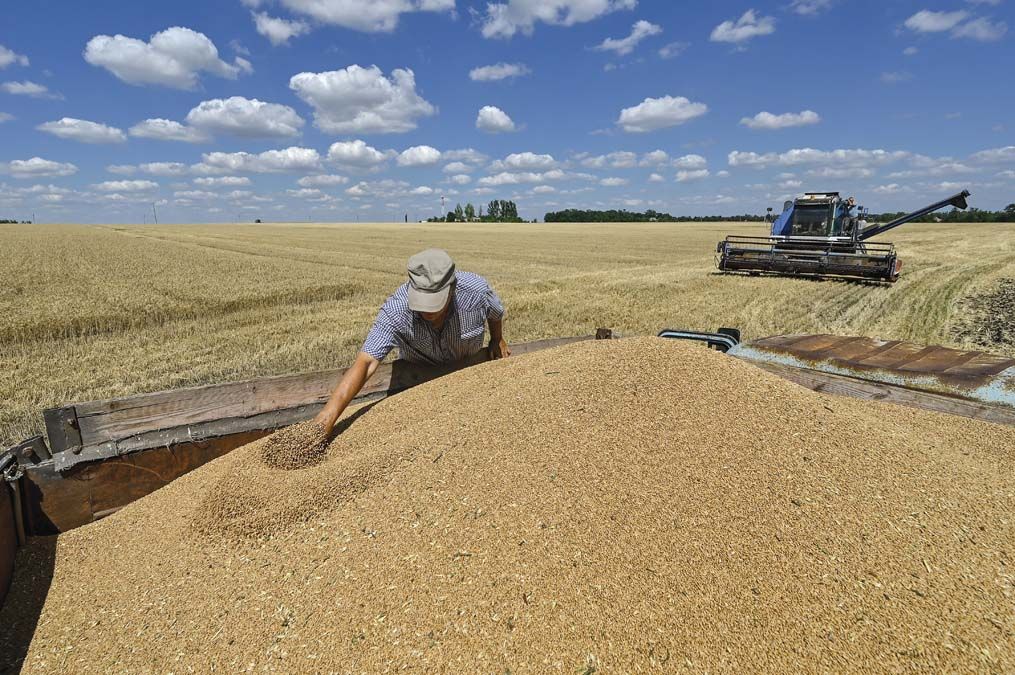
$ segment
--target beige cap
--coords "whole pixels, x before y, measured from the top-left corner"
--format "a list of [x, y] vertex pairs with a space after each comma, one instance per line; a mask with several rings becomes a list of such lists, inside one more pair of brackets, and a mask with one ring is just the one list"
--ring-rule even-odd
[[414, 311], [431, 313], [441, 311], [446, 304], [455, 279], [455, 264], [447, 252], [440, 249], [429, 249], [413, 255], [408, 261], [407, 268], [409, 278], [408, 301], [409, 308]]

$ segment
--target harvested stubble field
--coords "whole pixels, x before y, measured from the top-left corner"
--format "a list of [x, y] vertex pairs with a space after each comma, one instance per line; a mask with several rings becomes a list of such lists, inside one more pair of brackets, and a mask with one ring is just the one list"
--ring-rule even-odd
[[41, 430], [40, 409], [64, 403], [265, 375], [338, 367], [350, 363], [383, 299], [402, 281], [407, 256], [426, 246], [446, 247], [462, 268], [486, 275], [509, 306], [508, 337], [514, 341], [588, 333], [604, 325], [626, 334], [653, 334], [665, 326], [710, 329], [723, 325], [740, 327], [748, 338], [787, 332], [831, 332], [905, 339], [956, 346], [984, 345], [1001, 353], [1015, 354], [1011, 341], [991, 345], [999, 314], [974, 302], [957, 302], [964, 296], [991, 292], [1005, 278], [1015, 278], [1015, 228], [1009, 225], [908, 225], [892, 235], [905, 263], [903, 279], [892, 287], [761, 277], [724, 277], [713, 274], [713, 246], [727, 233], [760, 234], [761, 224], [661, 224], [377, 225], [0, 226], [0, 445], [11, 444]]
[[[378, 402], [331, 442], [323, 457], [311, 452], [300, 469], [284, 470], [264, 463], [270, 444], [291, 449], [296, 430], [237, 449], [107, 518], [57, 538], [52, 583], [37, 623], [29, 612], [33, 578], [54, 542], [39, 539], [22, 551], [12, 593], [0, 617], [11, 635], [35, 634], [25, 665], [29, 672], [585, 672], [695, 671], [768, 672], [1011, 672], [1015, 667], [1015, 429], [924, 411], [815, 393], [702, 347], [653, 338], [581, 343], [470, 368]], [[18, 652], [0, 642], [0, 659]]]

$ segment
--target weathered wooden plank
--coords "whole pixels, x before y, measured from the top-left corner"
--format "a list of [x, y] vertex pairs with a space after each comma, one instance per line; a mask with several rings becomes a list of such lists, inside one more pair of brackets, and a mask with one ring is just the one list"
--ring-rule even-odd
[[883, 401], [997, 423], [1015, 426], [1015, 409], [985, 404], [933, 393], [915, 390], [884, 383], [862, 380], [845, 376], [771, 363], [751, 361], [754, 365], [815, 391], [863, 399]]
[[[79, 450], [71, 455], [56, 455], [60, 469], [76, 463], [119, 454], [126, 449], [140, 449], [214, 434], [218, 425], [227, 433], [235, 433], [242, 430], [282, 426], [308, 417], [321, 408], [346, 369], [254, 379], [248, 381], [159, 392], [120, 399], [82, 403], [58, 410], [73, 417], [80, 430]], [[466, 366], [488, 360], [484, 349], [474, 357], [458, 364], [437, 367], [414, 364], [401, 360], [382, 365], [364, 387], [357, 399], [397, 392]], [[593, 338], [584, 336], [543, 340], [513, 345], [513, 354], [518, 355]]]

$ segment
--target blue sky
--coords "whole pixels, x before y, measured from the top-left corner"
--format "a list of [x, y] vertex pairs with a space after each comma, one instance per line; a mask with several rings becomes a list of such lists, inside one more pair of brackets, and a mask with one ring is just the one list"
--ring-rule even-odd
[[993, 210], [1015, 201], [1015, 20], [1009, 0], [784, 0], [780, 2], [607, 0], [226, 0], [162, 3], [37, 1], [8, 3], [0, 49], [0, 215], [41, 221], [142, 222], [155, 202], [163, 222], [279, 220], [352, 221], [416, 219], [439, 213], [442, 194], [450, 204], [513, 198], [528, 219], [562, 207], [652, 209], [679, 214], [758, 213], [803, 190], [844, 190], [875, 211], [913, 208], [968, 186], [974, 205]]

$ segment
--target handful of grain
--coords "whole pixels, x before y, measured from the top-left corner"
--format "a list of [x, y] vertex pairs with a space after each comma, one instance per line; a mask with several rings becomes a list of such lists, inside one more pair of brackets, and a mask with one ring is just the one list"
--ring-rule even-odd
[[292, 470], [309, 467], [321, 462], [327, 454], [327, 434], [322, 426], [313, 420], [309, 420], [282, 429], [274, 433], [266, 439], [261, 449], [261, 458], [265, 465], [275, 469]]

